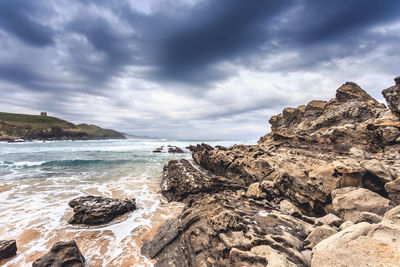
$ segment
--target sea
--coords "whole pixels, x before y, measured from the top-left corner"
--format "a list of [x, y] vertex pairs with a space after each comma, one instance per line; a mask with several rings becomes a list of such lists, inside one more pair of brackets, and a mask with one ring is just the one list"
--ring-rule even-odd
[[[144, 241], [153, 237], [157, 230], [165, 221], [178, 215], [183, 210], [183, 204], [174, 202], [169, 203], [162, 197], [159, 187], [162, 175], [163, 166], [171, 160], [184, 158], [192, 161], [191, 154], [185, 147], [205, 142], [213, 146], [218, 145], [229, 147], [235, 144], [255, 144], [257, 140], [234, 140], [230, 141], [216, 140], [184, 140], [152, 139], [128, 139], [124, 140], [72, 141], [41, 141], [14, 143], [0, 143], [0, 240], [16, 239], [18, 250], [16, 256], [6, 261], [0, 262], [1, 266], [31, 266], [32, 262], [49, 251], [52, 245], [59, 241], [75, 240], [86, 259], [86, 266], [152, 266], [155, 262], [141, 255], [140, 249]], [[120, 217], [109, 224], [98, 226], [69, 225], [68, 220], [72, 215], [72, 210], [68, 205], [69, 200], [86, 195], [92, 195], [117, 198], [136, 198], [137, 210]], [[154, 149], [164, 146], [164, 150], [168, 150], [168, 145], [181, 147], [185, 154], [153, 153]]]

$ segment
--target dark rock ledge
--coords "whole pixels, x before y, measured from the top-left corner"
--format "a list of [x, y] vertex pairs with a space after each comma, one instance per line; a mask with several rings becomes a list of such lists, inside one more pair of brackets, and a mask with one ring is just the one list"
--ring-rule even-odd
[[216, 149], [204, 144], [190, 147], [195, 165], [186, 160], [172, 161], [165, 166], [161, 186], [162, 194], [170, 201], [184, 201], [185, 207], [181, 215], [165, 223], [151, 240], [146, 241], [142, 248], [142, 253], [157, 261], [156, 266], [363, 266], [400, 266], [400, 123], [399, 110], [400, 88], [396, 79], [396, 85], [383, 91], [388, 104], [388, 108], [371, 97], [355, 83], [346, 83], [337, 90], [336, 97], [328, 101], [314, 101], [296, 108], [288, 108], [270, 119], [272, 132], [260, 138], [258, 144], [252, 146], [236, 145], [231, 148]]

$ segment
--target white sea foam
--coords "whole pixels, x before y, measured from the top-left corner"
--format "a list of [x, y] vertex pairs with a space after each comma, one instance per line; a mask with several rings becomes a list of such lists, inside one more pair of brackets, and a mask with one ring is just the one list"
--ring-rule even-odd
[[[64, 141], [17, 143], [0, 143], [0, 226], [0, 239], [17, 239], [19, 243], [24, 239], [24, 245], [19, 248], [20, 253], [13, 259], [6, 262], [4, 266], [28, 266], [32, 264], [26, 260], [39, 252], [46, 252], [57, 240], [76, 239], [87, 260], [88, 266], [107, 266], [118, 265], [131, 255], [144, 266], [152, 266], [152, 262], [140, 254], [140, 247], [135, 238], [141, 235], [140, 229], [149, 229], [153, 218], [166, 219], [173, 215], [172, 209], [175, 204], [161, 205], [162, 196], [158, 193], [163, 165], [172, 159], [184, 158], [191, 159], [190, 153], [179, 155], [165, 153], [156, 155], [151, 151], [157, 147], [171, 145], [183, 147], [201, 142], [170, 141], [166, 140], [108, 140], [106, 141]], [[136, 198], [137, 208], [124, 219], [100, 227], [71, 226], [66, 222], [71, 213], [68, 203], [71, 199], [88, 194], [115, 197]], [[231, 146], [234, 142], [211, 142], [211, 145]], [[77, 164], [76, 160], [84, 161]], [[102, 259], [101, 263], [96, 260]]]

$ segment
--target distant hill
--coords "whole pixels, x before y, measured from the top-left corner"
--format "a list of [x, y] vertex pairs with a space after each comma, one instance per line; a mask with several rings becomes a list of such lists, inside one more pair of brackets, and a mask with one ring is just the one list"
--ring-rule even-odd
[[108, 129], [104, 129], [100, 127], [95, 125], [83, 124], [79, 124], [78, 127], [88, 134], [91, 139], [126, 139], [126, 137], [122, 134], [114, 130]]
[[113, 130], [103, 129], [97, 126], [84, 124], [76, 125], [72, 123], [55, 117], [49, 116], [33, 115], [19, 114], [0, 112], [0, 140], [7, 141], [12, 141], [17, 139], [32, 140], [80, 140], [103, 139], [126, 139], [123, 135]]

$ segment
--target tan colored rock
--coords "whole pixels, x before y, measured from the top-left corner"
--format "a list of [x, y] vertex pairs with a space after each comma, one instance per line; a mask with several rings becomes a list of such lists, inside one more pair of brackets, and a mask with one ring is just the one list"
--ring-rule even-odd
[[267, 245], [262, 245], [260, 246], [256, 246], [251, 249], [251, 253], [261, 257], [265, 257], [268, 263], [268, 266], [273, 267], [280, 267], [285, 266], [289, 267], [293, 267], [297, 266], [294, 263], [290, 262], [280, 253], [269, 246]]
[[315, 223], [315, 225], [323, 225], [323, 224], [331, 226], [339, 227], [342, 223], [343, 222], [342, 219], [341, 219], [335, 215], [330, 213], [331, 214], [328, 214], [323, 217], [317, 219]]
[[337, 266], [384, 266], [392, 267], [399, 266], [400, 262], [400, 205], [385, 213], [382, 221], [377, 224], [371, 224], [364, 222], [353, 225], [322, 241], [314, 247], [313, 251], [312, 266], [324, 267]]
[[370, 159], [372, 160], [366, 160], [361, 162], [361, 166], [367, 170], [369, 172], [375, 175], [384, 183], [390, 182], [393, 181], [393, 178], [391, 174], [390, 175], [390, 170], [386, 169], [379, 160], [375, 159]]
[[301, 211], [293, 204], [289, 201], [285, 199], [286, 200], [281, 201], [280, 204], [280, 210], [284, 213], [290, 215], [299, 216], [301, 215]]
[[266, 198], [266, 193], [262, 191], [261, 187], [259, 182], [258, 182], [251, 184], [248, 188], [248, 189], [246, 193], [246, 197], [257, 199]]
[[400, 178], [398, 178], [395, 180], [385, 184], [385, 189], [389, 194], [389, 198], [395, 203], [399, 205], [400, 205]]
[[390, 210], [393, 206], [390, 200], [384, 198], [376, 193], [370, 191], [364, 188], [348, 187], [336, 189], [332, 193], [332, 207], [335, 212], [344, 220], [350, 220], [354, 222], [356, 221], [360, 213], [364, 211], [369, 212], [375, 213], [379, 215], [383, 215], [386, 211]]
[[355, 224], [362, 222], [367, 222], [373, 224], [378, 223], [382, 221], [382, 217], [374, 213], [368, 212], [361, 212], [355, 221]]
[[340, 230], [343, 230], [355, 224], [353, 223], [355, 222], [350, 221], [346, 221], [342, 223], [339, 227]]
[[311, 232], [309, 236], [305, 239], [304, 244], [306, 249], [311, 249], [321, 241], [338, 232], [337, 231], [337, 230], [327, 225], [323, 225], [321, 226], [317, 226], [314, 231]]

